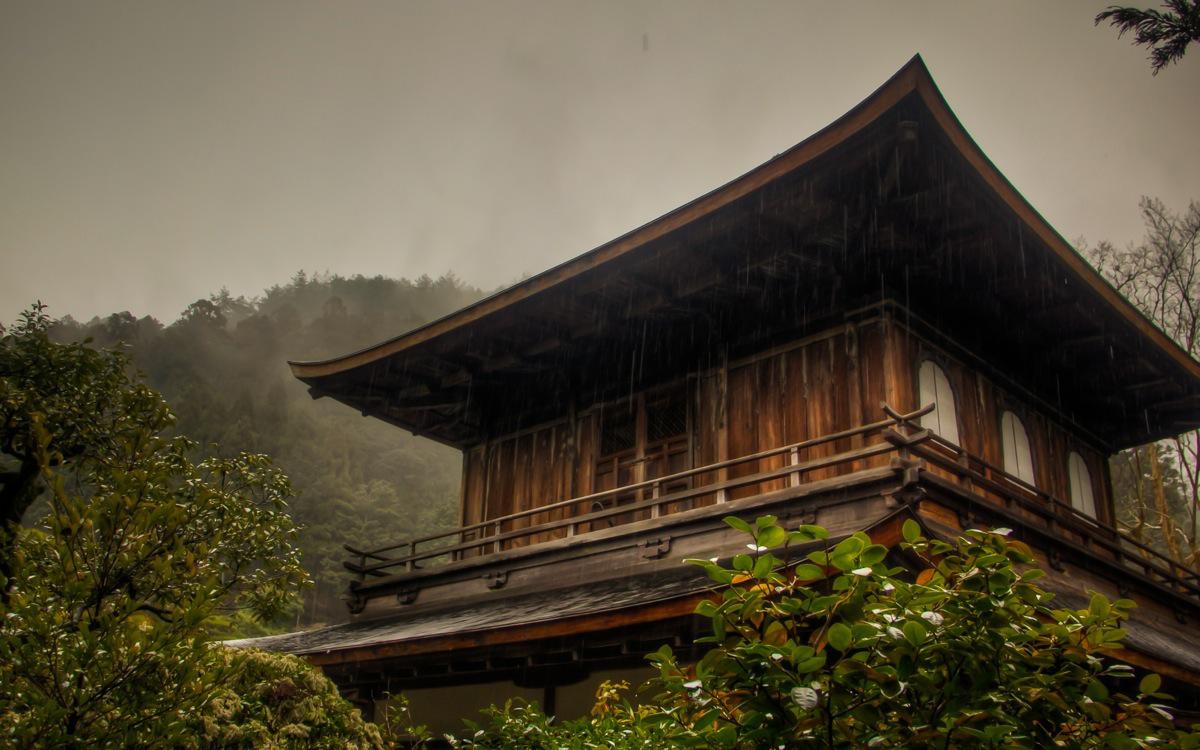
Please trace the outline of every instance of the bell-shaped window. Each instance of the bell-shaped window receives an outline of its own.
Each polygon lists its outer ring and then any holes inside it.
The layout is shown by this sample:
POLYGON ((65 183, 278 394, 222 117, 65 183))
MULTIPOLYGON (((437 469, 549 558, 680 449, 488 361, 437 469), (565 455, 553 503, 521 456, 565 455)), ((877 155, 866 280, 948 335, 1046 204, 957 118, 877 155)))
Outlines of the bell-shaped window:
POLYGON ((959 445, 959 436, 955 398, 948 379, 941 367, 928 359, 921 363, 919 375, 920 407, 932 403, 936 406, 933 411, 921 418, 921 426, 934 432, 944 440, 955 445, 959 445))
POLYGON ((1010 411, 1005 411, 1001 417, 1002 447, 1005 472, 1031 485, 1035 485, 1035 481, 1031 449, 1027 432, 1020 418, 1010 411))
POLYGON ((1078 452, 1071 451, 1068 458, 1069 484, 1071 505, 1075 510, 1092 518, 1096 518, 1096 508, 1091 473, 1085 460, 1078 452))

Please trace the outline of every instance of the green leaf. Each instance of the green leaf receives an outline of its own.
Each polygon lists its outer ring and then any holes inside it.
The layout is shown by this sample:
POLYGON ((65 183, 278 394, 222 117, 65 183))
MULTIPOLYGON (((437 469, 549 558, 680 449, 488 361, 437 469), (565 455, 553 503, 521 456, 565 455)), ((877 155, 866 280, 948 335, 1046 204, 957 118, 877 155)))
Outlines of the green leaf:
POLYGON ((765 515, 757 518, 756 523, 757 528, 761 530, 777 525, 778 518, 773 515, 765 515))
POLYGON ((865 548, 860 555, 860 562, 865 566, 871 566, 882 562, 888 553, 888 549, 882 545, 874 544, 865 548))
POLYGON ((836 545, 831 553, 831 557, 857 556, 866 546, 862 540, 854 535, 846 538, 836 545))
POLYGON ((921 535, 921 528, 918 522, 911 518, 905 520, 902 526, 902 535, 905 541, 912 543, 916 541, 921 535))
POLYGON ((1127 635, 1127 630, 1123 628, 1114 628, 1103 633, 1103 641, 1107 643, 1120 643, 1127 635))
POLYGON ((799 581, 814 581, 824 578, 824 568, 812 564, 802 563, 794 568, 794 574, 799 581))
POLYGON ((732 567, 736 570, 743 572, 748 572, 752 571, 754 564, 753 558, 749 555, 743 553, 735 555, 732 560, 732 567))
POLYGON ((776 526, 769 526, 760 530, 757 537, 757 542, 759 546, 770 548, 778 547, 786 541, 787 533, 782 527, 776 526))
POLYGON ((703 568, 708 576, 714 581, 719 584, 726 585, 731 583, 734 574, 709 559, 685 559, 683 563, 697 566, 703 568))
POLYGON ((843 652, 847 650, 853 639, 851 629, 845 624, 839 622, 833 624, 829 629, 827 635, 827 641, 833 648, 843 652))
POLYGON ((844 572, 853 569, 856 565, 856 558, 852 555, 838 555, 836 554, 831 558, 830 563, 839 570, 844 572))
POLYGON ((1161 686, 1161 677, 1157 674, 1151 673, 1143 677, 1139 684, 1139 691, 1143 694, 1148 694, 1157 693, 1161 686))
POLYGON ((826 664, 826 657, 824 651, 810 658, 799 661, 795 666, 795 670, 801 674, 808 674, 821 669, 826 664))
POLYGON ((734 748, 737 744, 738 736, 736 727, 730 724, 726 724, 710 735, 711 740, 720 748, 734 748))
POLYGON ((814 540, 822 540, 828 538, 828 531, 823 527, 815 525, 804 524, 797 528, 798 532, 807 536, 814 540))
POLYGON ((1125 734, 1120 732, 1109 732, 1104 738, 1105 745, 1114 750, 1140 750, 1141 746, 1140 744, 1125 734))
POLYGON ((763 555, 757 559, 753 568, 752 575, 758 579, 763 579, 767 578, 776 563, 778 563, 778 559, 771 555, 763 555))
POLYGON ((1101 702, 1107 700, 1109 696, 1109 691, 1100 679, 1093 679, 1088 684, 1085 690, 1085 695, 1095 701, 1101 702))
POLYGON ((924 626, 919 621, 911 620, 904 623, 902 631, 906 640, 914 647, 920 646, 925 640, 927 632, 924 626))
POLYGON ((752 528, 747 522, 735 516, 728 516, 723 519, 726 524, 734 529, 748 534, 752 533, 752 528))
POLYGON ((1108 617, 1110 610, 1110 604, 1108 599, 1100 593, 1093 593, 1089 606, 1089 614, 1094 617, 1103 618, 1108 617))

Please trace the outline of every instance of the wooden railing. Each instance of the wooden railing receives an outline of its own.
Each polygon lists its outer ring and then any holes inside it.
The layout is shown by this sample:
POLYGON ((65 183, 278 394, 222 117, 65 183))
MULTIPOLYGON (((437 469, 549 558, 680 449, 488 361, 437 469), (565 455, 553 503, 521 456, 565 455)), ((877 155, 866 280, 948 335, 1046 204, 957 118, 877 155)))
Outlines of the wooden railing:
POLYGON ((370 550, 359 550, 346 544, 345 549, 359 559, 345 564, 362 579, 369 575, 386 575, 392 570, 412 571, 425 562, 443 558, 453 559, 499 551, 540 536, 557 534, 561 537, 576 536, 585 525, 590 531, 599 523, 641 513, 652 519, 671 514, 670 506, 678 506, 710 496, 715 503, 727 502, 731 493, 742 488, 782 480, 794 487, 803 483, 806 475, 816 471, 840 469, 897 451, 897 445, 927 439, 930 435, 914 423, 933 409, 932 405, 904 415, 885 407, 887 418, 862 426, 590 494, 529 509, 496 518, 370 550), (802 454, 840 441, 861 442, 876 434, 880 439, 867 445, 802 461, 802 454), (785 461, 780 467, 727 479, 728 470, 778 457, 785 461), (715 475, 718 479, 664 494, 661 488, 707 475, 715 475), (561 512, 563 518, 517 527, 531 517, 561 512), (618 505, 618 498, 641 495, 640 501, 618 505))
POLYGON ((572 537, 633 520, 658 518, 705 504, 725 504, 736 491, 757 486, 799 487, 814 473, 849 474, 862 468, 888 466, 891 462, 879 457, 896 457, 900 467, 921 459, 928 473, 980 496, 1016 521, 1041 530, 1060 541, 1103 556, 1164 588, 1200 600, 1200 575, 1089 516, 1084 515, 1060 499, 947 442, 919 426, 919 419, 933 410, 933 404, 909 413, 900 413, 884 404, 885 419, 850 429, 538 507, 366 551, 344 545, 354 559, 344 564, 359 580, 414 571, 465 558, 484 556, 546 540, 572 537), (730 469, 780 460, 779 466, 730 478, 730 469), (840 442, 851 447, 823 456, 803 458, 840 442), (664 492, 663 488, 687 482, 687 488, 664 492), (550 514, 561 516, 550 520, 535 520, 550 514))
POLYGON ((972 454, 933 435, 929 440, 912 447, 912 454, 929 465, 948 474, 958 483, 983 495, 996 504, 1034 526, 1043 528, 1052 535, 1090 551, 1102 553, 1106 558, 1138 573, 1145 579, 1170 590, 1200 599, 1200 574, 1162 554, 1152 548, 1081 512, 1059 498, 1016 477, 972 454))

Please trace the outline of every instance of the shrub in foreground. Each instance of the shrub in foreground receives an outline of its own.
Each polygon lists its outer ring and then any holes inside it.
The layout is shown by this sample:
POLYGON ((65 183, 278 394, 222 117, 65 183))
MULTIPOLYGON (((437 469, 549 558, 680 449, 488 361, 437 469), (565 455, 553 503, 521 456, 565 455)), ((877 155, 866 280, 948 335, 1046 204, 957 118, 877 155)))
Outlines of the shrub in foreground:
POLYGON ((750 550, 727 561, 694 560, 720 589, 696 611, 711 621, 710 650, 695 665, 681 665, 666 646, 648 658, 660 671, 656 703, 552 726, 535 707, 506 707, 459 744, 464 747, 571 748, 643 745, 714 748, 1115 748, 1198 748, 1200 734, 1176 729, 1157 674, 1141 675, 1111 657, 1126 633, 1121 626, 1134 604, 1094 594, 1086 610, 1058 608, 1036 582, 1043 574, 1026 545, 1008 539, 1008 530, 969 530, 953 543, 924 538, 916 521, 906 521, 899 549, 891 550, 860 532, 831 545, 821 527, 785 528, 769 515, 752 525, 731 516, 726 523, 748 534, 750 550), (776 553, 791 544, 810 551, 800 559, 776 553), (892 565, 896 552, 905 556, 906 567, 892 565))

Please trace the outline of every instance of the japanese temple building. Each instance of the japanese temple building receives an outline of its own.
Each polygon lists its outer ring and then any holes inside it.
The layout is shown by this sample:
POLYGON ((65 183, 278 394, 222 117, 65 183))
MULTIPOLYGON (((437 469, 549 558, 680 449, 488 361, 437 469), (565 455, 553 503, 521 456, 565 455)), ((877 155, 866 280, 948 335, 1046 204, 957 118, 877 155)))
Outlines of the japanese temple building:
POLYGON ((1090 590, 1138 601, 1121 659, 1162 673, 1176 693, 1200 693, 1200 576, 1116 531, 1107 457, 1120 450, 1200 426, 1200 366, 1124 299, 1030 206, 972 141, 917 56, 850 112, 808 139, 731 182, 625 235, 426 326, 341 358, 290 365, 312 392, 463 452, 460 527, 372 550, 348 538, 348 623, 254 641, 255 645, 306 656, 364 706, 403 690, 419 720, 447 729, 482 706, 520 694, 562 715, 582 714, 601 678, 649 676, 642 656, 665 642, 686 656, 706 627, 691 614, 710 582, 681 559, 733 555, 747 541, 721 519, 774 514, 787 524, 820 523, 836 539, 863 529, 879 542, 895 544, 903 521, 914 517, 930 535, 952 537, 966 527, 1006 527, 1036 550, 1061 606, 1085 607, 1090 590))

